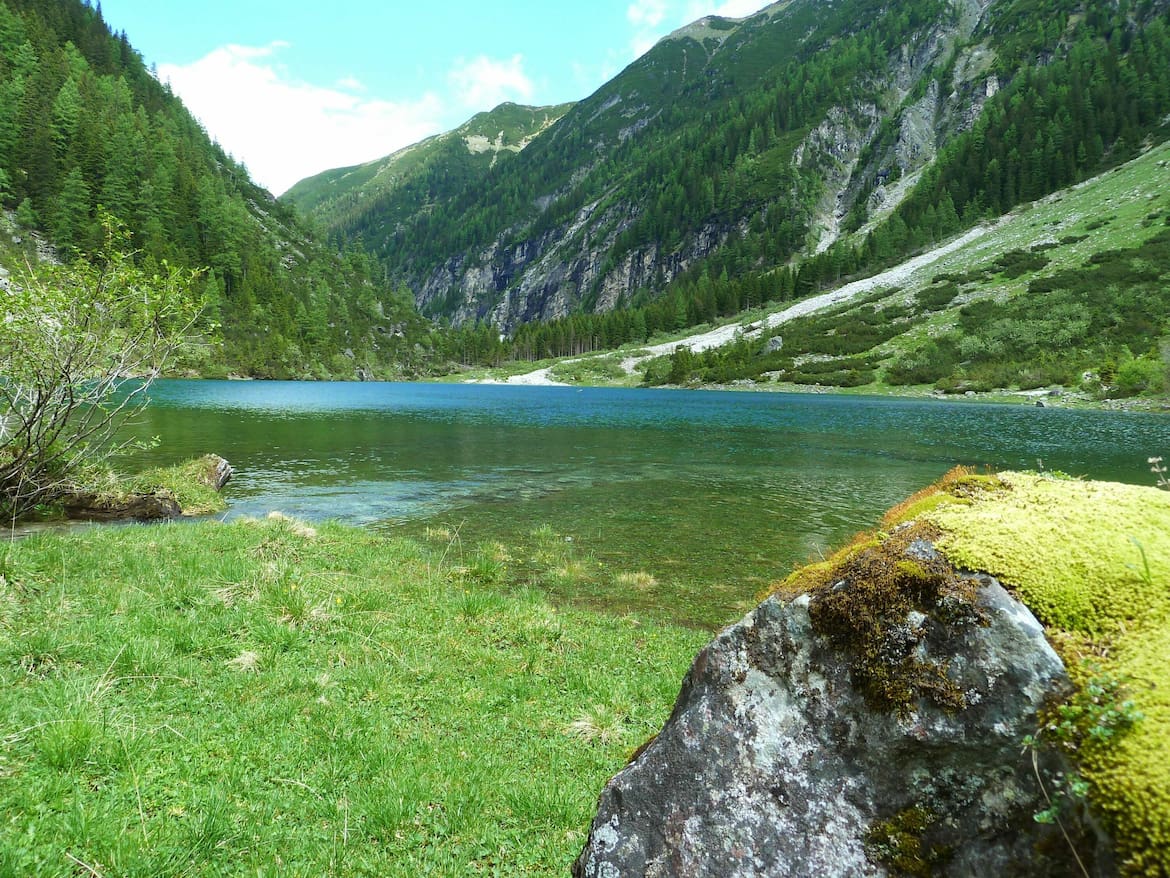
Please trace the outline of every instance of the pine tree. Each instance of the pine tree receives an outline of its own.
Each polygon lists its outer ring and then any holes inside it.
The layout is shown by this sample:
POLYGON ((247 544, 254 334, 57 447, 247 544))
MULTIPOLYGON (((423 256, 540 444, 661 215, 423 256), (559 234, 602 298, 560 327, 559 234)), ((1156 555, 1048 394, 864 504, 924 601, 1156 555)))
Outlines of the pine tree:
POLYGON ((91 197, 90 188, 79 169, 75 167, 65 178, 61 191, 56 201, 56 210, 53 221, 53 233, 56 244, 65 251, 84 252, 88 247, 91 236, 91 197))

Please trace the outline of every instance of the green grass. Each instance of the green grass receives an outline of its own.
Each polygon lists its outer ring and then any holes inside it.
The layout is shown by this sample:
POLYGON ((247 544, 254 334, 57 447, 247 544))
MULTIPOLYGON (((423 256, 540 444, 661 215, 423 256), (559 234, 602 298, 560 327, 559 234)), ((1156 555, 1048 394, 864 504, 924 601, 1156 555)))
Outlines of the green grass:
POLYGON ((316 529, 280 517, 266 522, 89 529, 81 533, 32 537, 3 547, 0 558, 0 876, 151 875, 564 875, 583 842, 601 785, 664 720, 686 667, 708 634, 554 606, 533 590, 503 591, 493 584, 508 561, 507 548, 486 543, 469 552, 464 569, 441 550, 330 525, 316 529))
POLYGON ((207 456, 170 467, 156 468, 145 471, 126 480, 124 488, 131 491, 149 491, 161 488, 171 490, 185 515, 202 515, 222 511, 227 508, 227 503, 210 482, 214 467, 214 457, 207 456))

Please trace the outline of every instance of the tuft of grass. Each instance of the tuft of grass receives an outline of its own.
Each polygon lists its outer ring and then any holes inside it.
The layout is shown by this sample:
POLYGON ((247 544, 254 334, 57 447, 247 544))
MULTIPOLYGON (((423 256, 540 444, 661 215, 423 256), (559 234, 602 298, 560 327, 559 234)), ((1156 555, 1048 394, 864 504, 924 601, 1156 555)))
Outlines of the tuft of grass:
POLYGON ((619 573, 615 578, 616 583, 624 587, 633 588, 639 590, 647 590, 652 589, 658 585, 657 579, 651 574, 641 571, 619 573))
MULTIPOLYGON (((314 528, 280 517, 274 520, 111 528, 29 537, 5 548, 0 610, 0 875, 100 875, 566 874, 584 839, 602 784, 623 765, 631 749, 665 720, 691 658, 709 636, 702 632, 554 606, 532 589, 449 576, 443 545, 427 546, 327 524, 314 528)), ((485 542, 475 554, 498 563, 513 550, 485 542)), ((549 537, 564 552, 572 544, 549 537)))

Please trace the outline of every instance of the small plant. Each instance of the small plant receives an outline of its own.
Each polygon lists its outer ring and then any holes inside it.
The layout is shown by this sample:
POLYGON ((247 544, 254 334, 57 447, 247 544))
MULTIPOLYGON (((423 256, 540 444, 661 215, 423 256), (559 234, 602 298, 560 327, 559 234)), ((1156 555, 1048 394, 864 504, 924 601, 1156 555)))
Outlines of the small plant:
POLYGON ((1098 667, 1090 663, 1085 666, 1092 675, 1068 701, 1057 706, 1046 719, 1037 734, 1025 740, 1025 745, 1032 746, 1040 739, 1070 755, 1076 753, 1089 743, 1106 743, 1144 718, 1134 701, 1127 697, 1128 689, 1126 681, 1112 674, 1101 672, 1098 667))
POLYGON ((1057 826, 1085 876, 1089 874, 1060 816, 1085 801, 1089 791, 1089 783, 1076 771, 1056 773, 1046 784, 1039 766, 1039 752, 1042 747, 1049 746, 1075 759, 1085 747, 1108 746, 1119 735, 1144 718, 1134 701, 1127 697, 1127 681, 1115 675, 1103 672, 1094 664, 1086 663, 1084 667, 1091 676, 1067 701, 1055 706, 1043 720, 1041 727, 1035 734, 1026 736, 1022 742, 1025 749, 1031 751, 1033 771, 1047 806, 1034 814, 1035 822, 1057 826))
POLYGON ((1163 463, 1163 458, 1159 456, 1148 458, 1151 471, 1155 475, 1157 486, 1164 489, 1170 490, 1170 478, 1168 478, 1168 469, 1163 463))
POLYGON ((1065 810, 1084 800, 1089 792, 1089 784, 1078 772, 1071 772, 1067 775, 1058 772, 1049 782, 1050 789, 1040 784, 1048 806, 1032 816, 1037 823, 1048 825, 1058 825, 1060 821, 1060 814, 1065 810))
POLYGON ((1125 565, 1130 569, 1135 570, 1148 589, 1153 589, 1154 585, 1153 578, 1148 559, 1144 547, 1141 542, 1131 536, 1130 540, 1138 550, 1142 564, 1140 568, 1135 565, 1125 565))

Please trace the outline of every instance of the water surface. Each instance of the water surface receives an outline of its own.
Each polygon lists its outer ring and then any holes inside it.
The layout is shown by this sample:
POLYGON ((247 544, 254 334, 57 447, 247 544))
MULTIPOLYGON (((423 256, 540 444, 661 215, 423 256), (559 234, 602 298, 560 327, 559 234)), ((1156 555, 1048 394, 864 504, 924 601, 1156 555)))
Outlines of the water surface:
POLYGON ((768 583, 877 521, 884 510, 956 465, 1057 469, 1084 476, 1152 484, 1146 458, 1170 450, 1170 420, 1163 416, 861 397, 659 390, 427 384, 161 381, 151 389, 151 405, 131 430, 141 438, 161 436, 162 444, 126 465, 166 464, 213 450, 232 461, 238 473, 226 491, 233 515, 262 515, 274 509, 313 520, 332 519, 450 544, 449 556, 466 562, 486 540, 506 546, 508 579, 534 581, 558 595, 712 626, 734 619, 768 583), (547 559, 552 536, 563 545, 556 564, 547 559))

